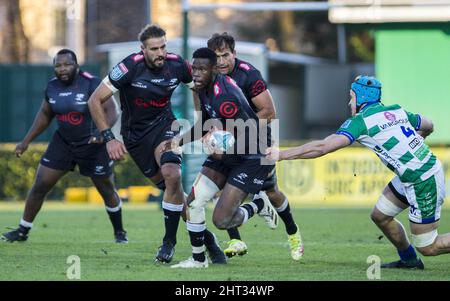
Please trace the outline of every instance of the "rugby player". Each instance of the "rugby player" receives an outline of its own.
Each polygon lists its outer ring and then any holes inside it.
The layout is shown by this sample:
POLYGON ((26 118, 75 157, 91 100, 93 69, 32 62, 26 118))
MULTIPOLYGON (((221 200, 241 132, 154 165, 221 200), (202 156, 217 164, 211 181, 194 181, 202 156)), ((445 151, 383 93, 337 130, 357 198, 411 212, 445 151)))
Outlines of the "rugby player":
MULTIPOLYGON (((56 77, 50 80, 45 91, 45 97, 32 125, 22 142, 15 147, 15 155, 20 158, 27 149, 30 143, 46 129, 54 118, 56 118, 58 127, 38 167, 34 183, 26 199, 24 212, 18 228, 3 234, 3 239, 10 242, 27 240, 29 232, 47 194, 68 171, 73 171, 75 166, 78 165, 80 174, 90 178, 103 199, 114 230, 115 242, 120 243, 128 243, 126 232, 123 228, 121 202, 114 184, 113 167, 113 161, 109 158, 106 148, 93 122, 89 111, 87 102, 90 96, 101 82, 98 78, 86 72, 80 70, 75 53, 68 49, 62 49, 56 55, 53 62, 54 71, 56 77)), ((118 118, 117 104, 111 95, 102 103, 102 108, 105 112, 105 122, 110 128, 114 125, 118 118)))
MULTIPOLYGON (((155 262, 169 263, 174 255, 178 225, 185 201, 181 178, 181 167, 182 159, 181 155, 170 150, 161 152, 164 142, 174 137, 178 132, 171 130, 172 124, 176 119, 171 106, 171 97, 178 84, 183 83, 192 87, 191 65, 176 54, 168 53, 166 47, 167 43, 165 30, 154 24, 144 26, 138 37, 141 44, 141 51, 130 55, 115 66, 89 99, 89 105, 93 118, 104 138, 110 158, 114 160, 122 160, 125 154, 129 153, 141 172, 159 188, 164 191, 162 206, 164 211, 165 233, 162 244, 157 251, 155 262), (106 119, 102 104, 119 90, 122 113, 121 126, 122 142, 115 137, 106 119)), ((218 256, 222 253, 215 240, 211 239, 210 247, 218 256)))
POLYGON ((438 235, 438 229, 442 205, 445 197, 445 182, 443 169, 441 163, 423 140, 434 131, 433 123, 422 115, 410 113, 398 105, 385 106, 381 102, 381 83, 376 78, 367 76, 358 76, 351 86, 349 104, 352 116, 343 123, 336 133, 329 136, 322 140, 313 141, 298 147, 280 151, 274 147, 267 150, 267 157, 274 160, 313 159, 348 146, 357 141, 374 152, 388 168, 397 175, 384 189, 371 214, 371 218, 396 248, 400 258, 398 261, 382 264, 382 268, 424 269, 423 261, 417 256, 415 249, 425 256, 434 256, 450 252, 450 233, 438 235), (409 207, 410 228, 412 235, 412 246, 408 239, 404 227, 395 217, 401 212, 409 207))
MULTIPOLYGON (((262 198, 254 199, 251 203, 240 206, 249 193, 256 194, 260 191, 266 178, 275 169, 273 164, 262 164, 261 160, 264 156, 258 135, 261 129, 258 123, 258 117, 250 107, 244 95, 232 78, 217 73, 217 57, 214 51, 208 48, 200 48, 193 53, 193 75, 195 88, 199 95, 202 117, 201 122, 204 124, 210 120, 214 120, 218 126, 234 134, 236 142, 233 146, 231 153, 228 151, 218 157, 223 163, 225 175, 220 181, 210 178, 207 172, 201 171, 195 181, 188 199, 188 215, 187 227, 190 236, 193 252, 192 257, 171 267, 175 268, 204 268, 209 266, 205 255, 204 234, 206 229, 205 220, 205 209, 206 203, 210 198, 204 196, 223 189, 213 211, 213 224, 220 229, 227 229, 243 225, 255 214, 275 215, 276 213, 269 201, 265 202, 262 198), (239 128, 227 129, 227 121, 238 121, 246 122, 245 128, 239 128), (255 145, 255 153, 251 152, 255 145), (254 138, 250 133, 257 134, 254 138)), ((168 147, 173 145, 177 147, 200 138, 192 135, 195 131, 196 125, 191 130, 167 143, 168 147)), ((270 141, 270 129, 266 129, 267 141, 270 141)))
MULTIPOLYGON (((234 79, 243 92, 250 106, 257 116, 260 122, 265 122, 269 123, 276 118, 276 111, 272 96, 259 70, 249 63, 236 57, 235 42, 234 37, 225 32, 221 34, 215 33, 208 41, 208 48, 212 49, 217 54, 217 69, 219 73, 229 76, 234 79)), ((304 252, 304 248, 299 228, 292 216, 288 200, 285 194, 278 189, 276 173, 275 168, 265 181, 260 193, 253 196, 256 198, 268 198, 276 210, 280 218, 284 222, 290 248, 290 253, 293 260, 300 260, 304 252)), ((228 257, 247 254, 248 249, 246 243, 243 241, 237 228, 227 229, 230 239, 228 246, 224 251, 228 257)), ((210 157, 204 163, 203 168, 213 177, 223 177, 223 162, 210 157)), ((269 227, 273 229, 277 227, 278 221, 278 215, 273 219, 266 215, 265 220, 269 227)))

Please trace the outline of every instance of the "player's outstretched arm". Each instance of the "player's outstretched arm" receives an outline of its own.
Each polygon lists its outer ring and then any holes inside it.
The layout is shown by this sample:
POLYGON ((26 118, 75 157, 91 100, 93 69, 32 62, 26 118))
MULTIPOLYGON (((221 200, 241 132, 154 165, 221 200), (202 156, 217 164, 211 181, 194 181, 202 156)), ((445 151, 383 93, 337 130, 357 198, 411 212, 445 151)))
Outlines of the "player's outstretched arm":
POLYGON ((37 114, 31 127, 21 143, 16 146, 15 151, 16 156, 19 157, 27 150, 29 144, 46 129, 47 129, 55 114, 52 110, 49 104, 46 100, 43 100, 41 107, 37 114))
POLYGON ((421 116, 421 122, 419 130, 417 131, 419 135, 420 135, 424 138, 425 138, 431 134, 434 130, 434 126, 431 120, 423 116, 421 116))
POLYGON ((311 159, 323 156, 327 154, 350 145, 350 141, 346 136, 335 134, 333 134, 322 140, 316 140, 297 147, 285 150, 281 150, 270 148, 267 151, 267 158, 273 160, 280 161, 284 160, 307 159, 311 159))

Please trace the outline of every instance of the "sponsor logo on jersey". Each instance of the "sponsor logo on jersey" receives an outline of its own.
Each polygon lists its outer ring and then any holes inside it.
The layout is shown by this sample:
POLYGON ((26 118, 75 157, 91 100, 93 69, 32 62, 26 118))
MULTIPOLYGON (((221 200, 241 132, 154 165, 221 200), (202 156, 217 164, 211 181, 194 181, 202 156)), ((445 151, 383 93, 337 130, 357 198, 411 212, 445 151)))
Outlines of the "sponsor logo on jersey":
POLYGON ((51 104, 55 104, 56 102, 53 98, 49 98, 49 103, 51 104))
POLYGON ((253 181, 253 183, 259 185, 263 185, 264 184, 264 180, 256 179, 256 177, 253 181))
POLYGON ((59 96, 62 97, 67 97, 73 94, 71 93, 73 92, 63 92, 59 93, 59 96))
POLYGON ((164 97, 156 101, 155 99, 154 99, 146 101, 140 98, 135 99, 134 102, 136 106, 146 108, 153 108, 151 107, 161 108, 167 106, 167 105, 170 100, 170 98, 168 97, 164 97))
POLYGON ((396 115, 390 112, 384 112, 384 115, 386 119, 392 122, 396 120, 396 115))
POLYGON ((220 105, 219 110, 220 114, 225 118, 232 118, 237 114, 238 110, 238 109, 237 105, 233 102, 229 101, 225 101, 220 105))
POLYGON ((111 79, 115 81, 117 81, 123 77, 124 75, 128 73, 128 69, 127 68, 123 63, 119 63, 118 65, 114 67, 110 74, 111 79))
POLYGON ((420 140, 416 138, 414 138, 409 144, 410 148, 413 149, 417 147, 417 146, 421 144, 420 140))
POLYGON ((78 112, 69 112, 71 113, 64 114, 60 114, 56 115, 57 120, 63 123, 68 123, 72 125, 77 126, 81 124, 84 120, 84 117, 82 113, 78 112))
POLYGON ((152 79, 151 81, 152 83, 156 83, 156 84, 160 83, 164 81, 164 79, 152 79))
POLYGON ((168 137, 173 137, 175 135, 174 131, 166 131, 165 136, 168 137))
POLYGON ((250 69, 251 69, 249 65, 245 63, 240 63, 239 65, 239 69, 240 68, 246 71, 250 71, 250 69))
POLYGON ((387 151, 385 151, 378 146, 376 146, 374 150, 380 158, 386 162, 391 165, 396 169, 399 169, 401 165, 400 164, 397 160, 392 157, 391 156, 387 151))
POLYGON ((409 122, 407 118, 403 118, 405 119, 400 119, 380 125, 379 126, 380 128, 384 130, 388 128, 392 127, 399 124, 405 124, 409 122))
POLYGON ((130 84, 134 87, 138 88, 147 89, 147 85, 145 85, 140 82, 138 82, 130 84))

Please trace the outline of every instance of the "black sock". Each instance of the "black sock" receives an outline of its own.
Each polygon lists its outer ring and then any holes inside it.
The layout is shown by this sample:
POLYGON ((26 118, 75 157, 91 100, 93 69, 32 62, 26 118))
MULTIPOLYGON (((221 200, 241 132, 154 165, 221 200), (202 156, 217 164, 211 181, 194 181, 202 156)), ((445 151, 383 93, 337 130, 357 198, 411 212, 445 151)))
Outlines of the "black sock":
POLYGON ((229 233, 230 240, 235 239, 241 240, 241 237, 239 232, 237 228, 238 227, 234 227, 234 228, 227 229, 228 235, 229 233))
POLYGON ((205 255, 205 232, 207 231, 204 223, 200 224, 198 224, 187 222, 187 231, 188 229, 191 245, 193 249, 192 256, 195 261, 204 262, 206 258, 205 255))
MULTIPOLYGON (((205 231, 197 232, 195 232, 189 231, 189 234, 192 247, 199 248, 203 247, 204 245, 204 239, 205 231)), ((203 252, 195 253, 193 251, 193 259, 200 262, 204 262, 205 260, 205 253, 203 249, 203 252)))
POLYGON ((286 231, 288 235, 291 235, 296 233, 298 229, 296 224, 291 213, 289 203, 286 208, 282 211, 278 211, 277 209, 278 214, 283 221, 285 225, 286 231))
POLYGON ((123 230, 122 219, 122 208, 121 208, 117 211, 113 212, 107 211, 115 233, 119 231, 125 231, 123 230))
POLYGON ((28 234, 31 229, 31 228, 23 226, 24 225, 19 225, 18 230, 22 233, 26 235, 28 234))
POLYGON ((165 225, 165 235, 163 239, 163 241, 169 242, 173 244, 174 246, 176 243, 176 236, 180 218, 181 214, 181 211, 172 211, 168 209, 163 208, 165 225))
POLYGON ((215 244, 214 237, 213 233, 211 232, 207 229, 205 229, 204 234, 204 242, 205 246, 209 246, 215 244))
POLYGON ((264 202, 262 198, 258 198, 253 200, 252 199, 252 203, 254 203, 257 207, 257 212, 254 213, 258 213, 263 209, 264 205, 264 202))
POLYGON ((241 206, 241 208, 245 209, 247 211, 248 215, 248 219, 249 219, 256 213, 260 212, 262 209, 264 205, 264 203, 262 199, 256 199, 251 202, 247 204, 241 206), (257 207, 256 211, 254 207, 255 206, 257 207), (253 207, 252 205, 253 202, 253 207))

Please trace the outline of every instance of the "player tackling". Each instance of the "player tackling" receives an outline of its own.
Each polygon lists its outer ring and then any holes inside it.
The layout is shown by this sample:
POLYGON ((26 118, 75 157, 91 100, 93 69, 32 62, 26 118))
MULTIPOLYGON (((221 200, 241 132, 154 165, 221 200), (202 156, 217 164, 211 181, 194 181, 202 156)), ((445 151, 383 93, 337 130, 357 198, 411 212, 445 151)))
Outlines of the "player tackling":
POLYGON ((275 148, 268 148, 267 157, 274 160, 313 159, 327 154, 350 145, 356 141, 369 148, 380 158, 383 163, 397 175, 384 189, 371 214, 371 218, 397 249, 400 260, 382 265, 381 268, 393 268, 424 269, 423 263, 408 240, 404 227, 395 217, 405 209, 409 207, 409 218, 413 245, 423 256, 434 256, 450 252, 450 234, 438 235, 437 231, 440 217, 441 209, 445 196, 445 184, 443 168, 440 162, 425 143, 424 139, 433 132, 433 123, 422 115, 409 113, 398 105, 386 106, 381 103, 381 84, 376 78, 367 76, 358 76, 351 85, 349 105, 351 109, 352 117, 345 121, 335 134, 329 136, 322 140, 313 141, 297 147, 281 151, 275 148))

